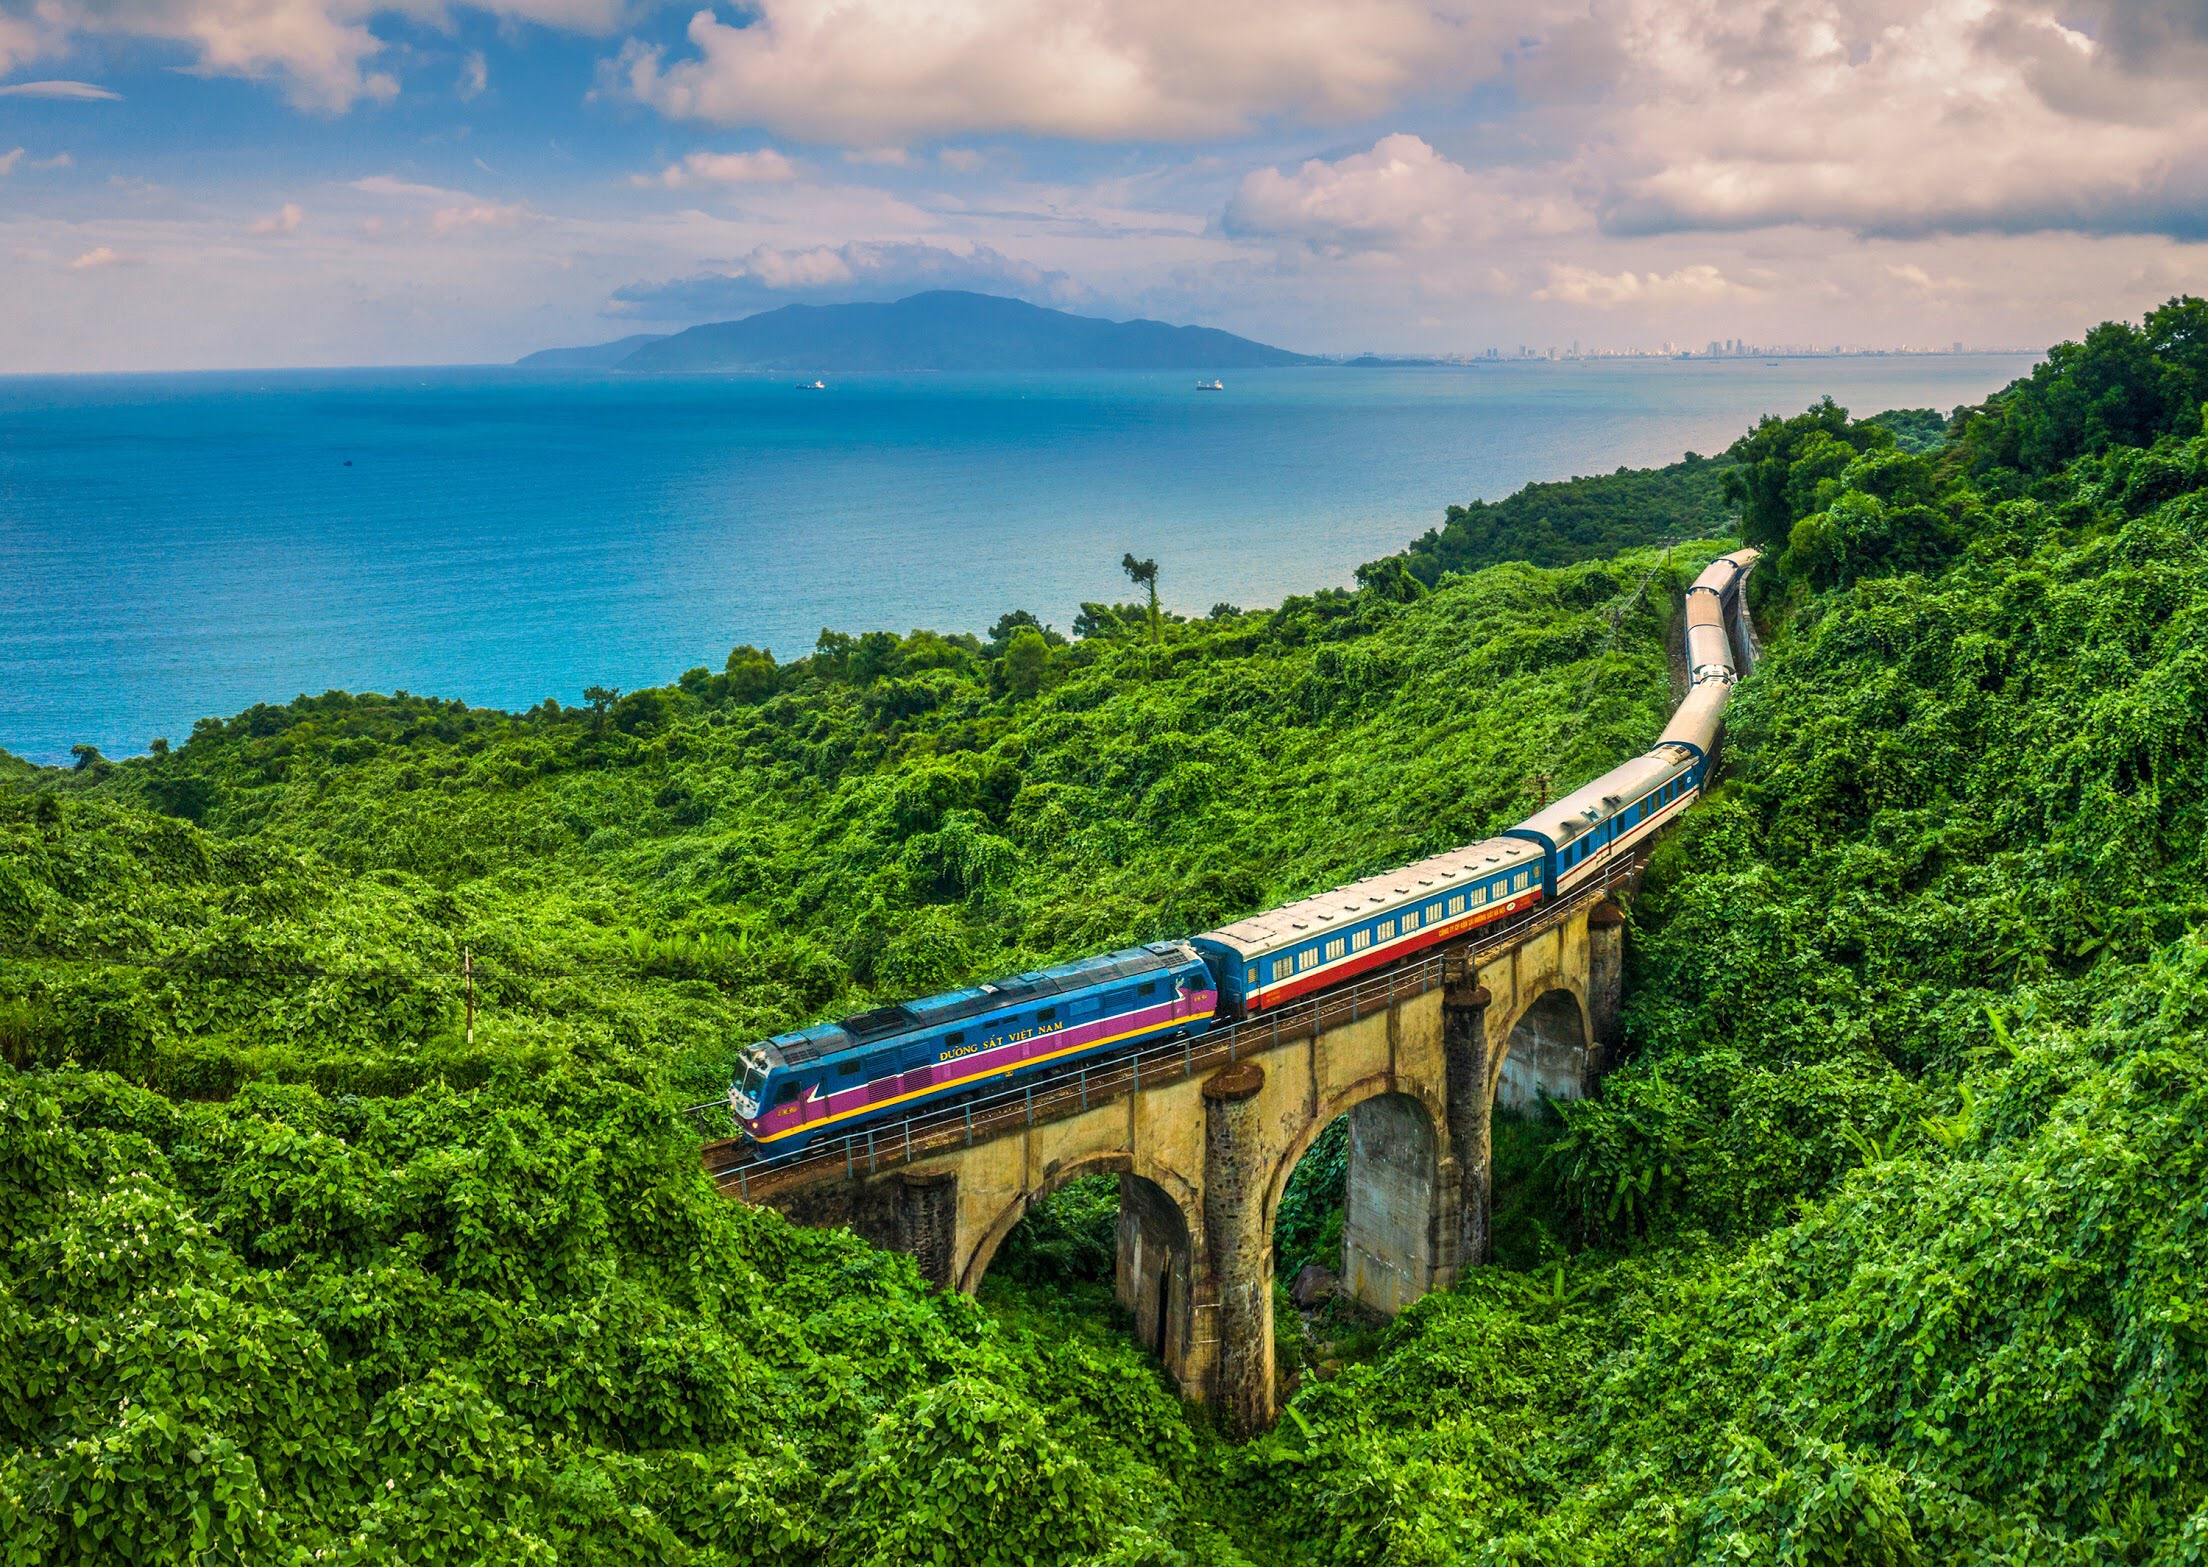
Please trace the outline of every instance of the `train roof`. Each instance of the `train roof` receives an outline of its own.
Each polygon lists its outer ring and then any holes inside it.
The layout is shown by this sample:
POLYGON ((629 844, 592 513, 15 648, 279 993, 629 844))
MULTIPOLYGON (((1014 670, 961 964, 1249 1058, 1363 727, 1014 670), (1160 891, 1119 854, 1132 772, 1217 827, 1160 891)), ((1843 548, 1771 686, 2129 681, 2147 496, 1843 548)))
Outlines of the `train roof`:
POLYGON ((1752 548, 1746 548, 1717 558, 1708 564, 1689 587, 1688 592, 1703 591, 1721 593, 1730 588, 1739 577, 1743 576, 1760 556, 1761 552, 1752 548))
POLYGON ((883 1007, 776 1036, 764 1041, 770 1063, 798 1065, 1056 995, 1123 979, 1153 976, 1197 960, 1184 942, 1167 940, 1011 976, 981 985, 883 1007))
POLYGON ((1513 830, 1539 833, 1559 848, 1675 776, 1695 759, 1696 752, 1686 744, 1660 743, 1656 748, 1617 767, 1535 813, 1513 830))
POLYGON ((1539 847, 1520 839, 1491 837, 1246 918, 1195 937, 1252 957, 1308 940, 1314 933, 1398 906, 1411 905, 1449 887, 1474 884, 1501 869, 1541 860, 1539 847))

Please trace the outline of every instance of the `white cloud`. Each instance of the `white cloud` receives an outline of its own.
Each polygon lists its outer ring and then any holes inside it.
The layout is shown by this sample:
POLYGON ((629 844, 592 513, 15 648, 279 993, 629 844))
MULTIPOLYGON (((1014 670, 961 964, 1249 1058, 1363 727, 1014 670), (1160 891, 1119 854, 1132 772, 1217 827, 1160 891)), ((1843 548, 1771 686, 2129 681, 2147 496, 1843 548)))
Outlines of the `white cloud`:
POLYGON ((67 263, 67 270, 79 272, 128 263, 132 258, 119 253, 110 247, 102 245, 82 253, 67 263))
POLYGON ((303 209, 297 204, 287 202, 275 213, 256 220, 249 225, 249 232, 258 235, 268 235, 296 232, 301 226, 304 219, 303 209))
POLYGON ((843 161, 853 164, 901 167, 909 166, 913 161, 910 155, 904 148, 893 146, 847 149, 842 154, 843 161))
POLYGON ((1246 176, 1225 209, 1224 227, 1237 236, 1291 239, 1326 249, 1371 249, 1436 246, 1450 240, 1483 197, 1468 171, 1440 155, 1419 136, 1400 133, 1384 137, 1368 151, 1332 161, 1309 159, 1292 175, 1265 167, 1246 176))
POLYGON ((987 160, 984 154, 974 149, 948 147, 938 150, 938 160, 941 165, 956 172, 969 173, 978 171, 985 166, 987 160))
MULTIPOLYGON (((196 73, 270 81, 299 109, 342 112, 362 102, 388 101, 399 91, 396 77, 376 64, 390 45, 370 24, 395 12, 432 25, 446 25, 446 9, 434 0, 102 0, 0 0, 0 71, 30 59, 67 56, 89 37, 149 39, 188 49, 196 73)), ((471 7, 505 20, 532 22, 576 32, 605 34, 617 27, 628 11, 624 0, 488 0, 471 7)), ((23 88, 86 88, 83 83, 38 83, 23 88)), ((45 96, 112 97, 100 89, 45 96)))
POLYGON ((431 214, 427 227, 431 235, 441 237, 474 228, 509 228, 517 226, 529 216, 527 204, 472 201, 464 204, 441 207, 431 214))
POLYGON ((486 57, 481 50, 469 52, 463 62, 462 73, 456 90, 462 101, 470 101, 486 90, 488 83, 488 70, 486 57))
POLYGON ((655 175, 632 175, 632 183, 643 187, 656 184, 675 189, 698 185, 780 183, 796 179, 799 171, 793 161, 778 151, 768 148, 749 152, 727 153, 694 152, 655 175))
POLYGON ((25 166, 31 170, 46 171, 68 168, 73 166, 73 157, 69 152, 64 151, 42 160, 32 160, 25 166))
POLYGON ((1753 291, 1727 278, 1716 266, 1705 264, 1688 265, 1666 274, 1625 271, 1610 275, 1581 265, 1549 264, 1546 284, 1531 293, 1530 298, 1606 309, 1629 305, 1669 306, 1717 303, 1747 297, 1753 291))
POLYGON ((666 282, 630 284, 614 291, 615 313, 654 321, 691 321, 739 316, 793 302, 818 303, 892 299, 931 289, 970 289, 1060 304, 1077 300, 1083 293, 1068 276, 978 243, 959 247, 922 241, 888 241, 787 248, 762 246, 711 271, 666 282))
MULTIPOLYGON (((122 95, 94 84, 69 80, 46 80, 0 86, 0 96, 17 96, 61 100, 90 101, 119 101, 122 95)), ((0 68, 6 68, 9 47, 8 18, 0 17, 0 68)), ((29 51, 29 35, 25 34, 26 55, 29 51)))
POLYGON ((390 175, 374 175, 349 182, 352 189, 379 196, 426 199, 442 201, 465 197, 465 193, 416 182, 405 181, 390 175))
MULTIPOLYGON (((366 194, 417 204, 433 204, 432 209, 420 223, 420 230, 437 239, 473 229, 501 229, 517 227, 534 216, 526 202, 502 202, 470 193, 407 180, 390 175, 376 175, 350 181, 349 188, 366 194)), ((373 215, 356 226, 365 236, 404 231, 414 226, 406 223, 388 223, 373 215)))
POLYGON ((758 0, 736 26, 703 9, 688 24, 689 56, 669 60, 659 48, 632 43, 616 66, 629 91, 672 117, 761 127, 823 143, 854 145, 974 131, 1004 131, 1090 139, 1180 140, 1238 134, 1265 116, 1344 122, 1382 112, 1421 87, 1464 85, 1491 71, 1528 19, 1462 0, 1044 0, 758 0))
POLYGON ((25 149, 18 147, 6 153, 0 153, 0 178, 12 174, 15 167, 25 157, 25 149))
POLYGON ((1769 228, 1796 222, 1879 234, 2066 229, 2208 236, 2208 10, 2196 0, 2119 0, 2098 17, 2098 36, 2070 25, 2048 0, 1811 0, 1783 6, 1628 0, 1614 37, 1615 67, 1597 133, 1582 142, 1584 171, 1600 185, 1603 223, 1616 233, 1769 228))

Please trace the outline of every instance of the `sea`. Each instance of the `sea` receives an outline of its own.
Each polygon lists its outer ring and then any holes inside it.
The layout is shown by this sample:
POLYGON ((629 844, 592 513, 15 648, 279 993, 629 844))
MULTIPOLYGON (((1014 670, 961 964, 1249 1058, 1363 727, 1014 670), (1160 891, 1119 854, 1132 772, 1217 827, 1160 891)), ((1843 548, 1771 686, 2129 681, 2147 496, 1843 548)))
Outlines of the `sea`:
POLYGON ((831 377, 818 391, 775 377, 668 377, 459 368, 0 378, 0 748, 41 763, 67 762, 79 743, 118 758, 188 734, 195 719, 330 689, 408 691, 504 708, 666 682, 748 643, 790 660, 810 650, 823 629, 983 631, 1013 608, 1067 630, 1083 600, 1131 600, 1122 555, 1156 559, 1163 603, 1190 615, 1350 583, 1355 569, 1440 524, 1446 504, 1502 496, 1523 484, 1719 451, 1762 414, 1793 414, 1827 393, 1857 413, 1973 402, 2029 370, 2029 355, 1946 355, 1307 368, 1235 373, 1213 392, 1184 372, 831 377))

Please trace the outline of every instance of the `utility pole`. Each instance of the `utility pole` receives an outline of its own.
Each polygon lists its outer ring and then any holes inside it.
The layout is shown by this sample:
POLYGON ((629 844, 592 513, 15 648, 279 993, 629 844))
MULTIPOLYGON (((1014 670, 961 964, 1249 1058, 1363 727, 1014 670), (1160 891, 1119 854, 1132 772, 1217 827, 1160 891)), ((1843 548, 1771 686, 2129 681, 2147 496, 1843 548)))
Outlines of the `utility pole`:
POLYGON ((466 1043, 472 1047, 474 1040, 475 997, 472 975, 472 951, 463 947, 463 971, 466 1023, 466 1043))

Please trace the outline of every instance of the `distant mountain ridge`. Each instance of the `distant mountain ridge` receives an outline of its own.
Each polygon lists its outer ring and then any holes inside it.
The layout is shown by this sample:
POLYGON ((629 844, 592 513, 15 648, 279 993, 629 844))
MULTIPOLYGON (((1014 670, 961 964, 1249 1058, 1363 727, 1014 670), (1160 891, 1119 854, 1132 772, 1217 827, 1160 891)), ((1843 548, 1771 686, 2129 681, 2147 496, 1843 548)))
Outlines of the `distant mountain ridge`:
MULTIPOLYGON (((1301 365, 1321 361, 1219 330, 1144 320, 1117 322, 1065 313, 1014 299, 959 291, 930 291, 888 304, 792 305, 735 321, 702 325, 641 344, 609 364, 624 371, 670 373, 765 371, 805 374, 852 372, 1150 369, 1225 370, 1301 365)), ((533 355, 522 363, 544 363, 544 355, 533 355)))
POLYGON ((643 346, 663 340, 666 334, 633 334, 605 344, 540 350, 515 361, 517 367, 545 369, 609 369, 615 367, 643 346))

